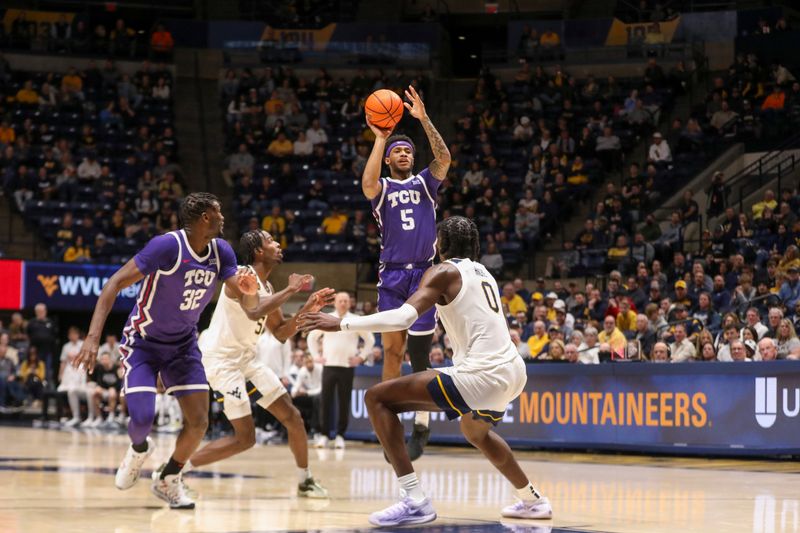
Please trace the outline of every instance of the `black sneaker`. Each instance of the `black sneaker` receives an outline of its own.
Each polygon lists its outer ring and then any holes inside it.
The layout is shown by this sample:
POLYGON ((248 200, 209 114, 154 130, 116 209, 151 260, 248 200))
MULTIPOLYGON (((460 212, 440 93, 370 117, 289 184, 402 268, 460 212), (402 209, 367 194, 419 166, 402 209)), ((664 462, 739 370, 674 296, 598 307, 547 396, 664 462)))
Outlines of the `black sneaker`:
POLYGON ((412 434, 407 444, 407 449, 410 460, 414 461, 423 455, 424 447, 428 442, 430 435, 430 428, 424 425, 415 423, 412 434))

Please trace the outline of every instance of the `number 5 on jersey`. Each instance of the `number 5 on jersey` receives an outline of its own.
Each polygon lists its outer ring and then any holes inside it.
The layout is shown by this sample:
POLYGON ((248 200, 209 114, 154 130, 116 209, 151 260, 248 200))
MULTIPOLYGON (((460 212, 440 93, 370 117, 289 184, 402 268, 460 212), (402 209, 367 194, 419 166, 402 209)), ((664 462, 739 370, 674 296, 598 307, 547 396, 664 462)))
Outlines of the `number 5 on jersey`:
POLYGON ((400 211, 401 220, 403 221, 402 228, 407 231, 413 230, 415 227, 415 221, 413 217, 413 209, 404 209, 400 211))

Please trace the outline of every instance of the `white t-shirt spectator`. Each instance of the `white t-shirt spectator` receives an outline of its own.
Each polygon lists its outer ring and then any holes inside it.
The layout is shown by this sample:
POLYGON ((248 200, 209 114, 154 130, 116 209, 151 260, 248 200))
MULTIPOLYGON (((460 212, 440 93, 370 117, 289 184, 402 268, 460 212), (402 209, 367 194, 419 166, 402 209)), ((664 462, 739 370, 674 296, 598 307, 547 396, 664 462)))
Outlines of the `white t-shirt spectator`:
POLYGON ((666 140, 662 140, 659 144, 654 143, 649 147, 648 157, 651 161, 658 162, 672 162, 672 157, 671 150, 666 140))
POLYGON ((61 350, 60 360, 64 365, 64 369, 58 389, 58 391, 65 391, 73 389, 82 388, 86 387, 87 383, 87 378, 86 371, 81 368, 75 368, 70 361, 79 353, 83 343, 82 339, 77 341, 65 343, 61 350))
POLYGON ((312 154, 313 150, 313 144, 306 137, 306 141, 300 141, 298 140, 293 143, 293 151, 294 155, 299 156, 308 156, 312 154))
POLYGON ((328 142, 328 138, 327 134, 324 129, 320 128, 318 129, 309 128, 306 132, 306 137, 308 141, 313 145, 319 144, 323 144, 328 142))
POLYGON ((695 345, 687 337, 680 343, 674 343, 670 346, 671 354, 671 362, 685 362, 695 357, 696 351, 695 345))
MULTIPOLYGON (((366 361, 371 353, 375 340, 374 335, 370 332, 351 331, 325 332, 318 330, 314 330, 309 333, 307 340, 309 352, 316 361, 323 357, 325 362, 323 366, 336 367, 350 367, 349 357, 358 355, 362 360, 366 361), (319 345, 320 337, 322 341, 322 353, 320 353, 319 345), (363 347, 359 350, 359 344, 363 339, 363 347)), ((347 312, 342 318, 357 317, 354 313, 347 312)), ((338 317, 339 316, 335 311, 328 314, 338 317)))
POLYGON ((292 396, 295 397, 301 391, 305 391, 308 396, 315 396, 321 393, 323 365, 315 363, 313 368, 310 372, 305 365, 301 367, 297 375, 297 379, 292 387, 292 396))
POLYGON ((79 165, 77 169, 77 173, 80 178, 96 178, 100 177, 101 173, 101 167, 97 160, 92 160, 84 159, 79 165))

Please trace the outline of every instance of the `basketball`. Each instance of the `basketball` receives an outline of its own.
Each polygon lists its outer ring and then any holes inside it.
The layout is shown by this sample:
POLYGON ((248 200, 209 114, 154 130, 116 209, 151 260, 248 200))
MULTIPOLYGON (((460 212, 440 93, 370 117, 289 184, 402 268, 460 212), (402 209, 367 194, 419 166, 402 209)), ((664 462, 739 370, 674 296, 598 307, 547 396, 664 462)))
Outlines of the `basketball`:
POLYGON ((365 111, 368 122, 382 129, 393 129, 402 118, 404 107, 402 100, 395 92, 387 89, 381 89, 374 92, 368 97, 365 107, 365 111))

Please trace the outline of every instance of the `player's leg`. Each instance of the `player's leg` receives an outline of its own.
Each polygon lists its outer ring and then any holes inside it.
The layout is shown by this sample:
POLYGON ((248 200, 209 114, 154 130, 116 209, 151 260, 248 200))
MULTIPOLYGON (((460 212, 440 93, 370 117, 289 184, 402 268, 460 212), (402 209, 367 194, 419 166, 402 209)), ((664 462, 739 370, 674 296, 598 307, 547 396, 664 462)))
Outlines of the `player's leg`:
POLYGON ((520 501, 515 505, 504 508, 502 514, 507 517, 524 518, 548 519, 552 517, 552 509, 548 500, 538 492, 519 465, 506 441, 492 430, 490 422, 468 415, 461 417, 460 427, 463 434, 470 444, 479 449, 492 464, 515 488, 520 501))
MULTIPOLYGON (((430 368, 430 349, 434 334, 427 329, 435 327, 435 314, 433 310, 423 315, 408 333, 407 347, 413 372, 421 372, 430 368), (423 334, 417 334, 421 328, 423 334)), ((412 461, 418 459, 422 454, 430 436, 429 422, 430 418, 430 413, 426 411, 416 411, 412 433, 407 444, 409 455, 412 461)))
POLYGON ((436 518, 436 513, 421 488, 404 443, 404 432, 402 424, 398 417, 399 413, 418 410, 431 411, 439 411, 439 407, 429 391, 429 385, 437 379, 438 371, 428 370, 377 384, 368 390, 365 396, 365 401, 373 428, 393 467, 402 491, 403 498, 400 502, 370 516, 370 522, 375 525, 384 526, 429 522, 436 518))
MULTIPOLYGON (((288 445, 296 462, 298 478, 298 496, 310 498, 328 498, 328 491, 315 480, 311 472, 308 460, 308 437, 303 419, 299 411, 293 404, 290 396, 284 392, 272 402, 269 388, 264 390, 268 393, 257 402, 263 407, 266 403, 266 408, 287 430, 288 445)), ((279 386, 279 380, 275 376, 275 380, 279 386)))
POLYGON ((382 381, 398 378, 401 376, 401 369, 405 351, 407 333, 404 331, 390 332, 382 333, 381 336, 384 352, 382 374, 382 381))
MULTIPOLYGON (((192 469, 210 464, 227 458, 247 450, 255 445, 255 426, 253 417, 249 413, 241 417, 232 419, 226 414, 233 429, 233 434, 210 442, 193 453, 190 460, 186 465, 192 469)), ((182 471, 186 472, 186 466, 182 471)))

